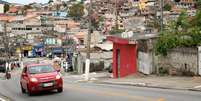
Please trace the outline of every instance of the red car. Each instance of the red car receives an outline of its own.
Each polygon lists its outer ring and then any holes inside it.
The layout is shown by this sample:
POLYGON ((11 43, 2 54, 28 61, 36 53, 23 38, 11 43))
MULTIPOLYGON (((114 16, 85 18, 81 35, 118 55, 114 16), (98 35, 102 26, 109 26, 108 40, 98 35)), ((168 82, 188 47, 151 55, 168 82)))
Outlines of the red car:
POLYGON ((63 90, 63 80, 60 73, 54 69, 52 65, 48 64, 33 64, 25 66, 22 72, 21 78, 20 81, 21 89, 22 93, 23 93, 27 92, 29 95, 33 95, 35 93, 39 93, 41 91, 52 90, 56 89, 60 94, 63 90))

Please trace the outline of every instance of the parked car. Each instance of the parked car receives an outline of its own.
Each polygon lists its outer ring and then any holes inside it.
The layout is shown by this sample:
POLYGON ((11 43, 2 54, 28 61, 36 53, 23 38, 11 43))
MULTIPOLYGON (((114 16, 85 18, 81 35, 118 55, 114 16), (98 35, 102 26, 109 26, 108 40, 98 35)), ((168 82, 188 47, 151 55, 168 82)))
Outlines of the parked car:
POLYGON ((56 89, 60 94, 63 90, 63 80, 61 74, 53 68, 53 66, 49 64, 30 64, 26 66, 25 66, 22 72, 20 81, 21 89, 22 93, 23 93, 27 92, 30 96, 36 93, 38 93, 42 91, 52 90, 56 89))

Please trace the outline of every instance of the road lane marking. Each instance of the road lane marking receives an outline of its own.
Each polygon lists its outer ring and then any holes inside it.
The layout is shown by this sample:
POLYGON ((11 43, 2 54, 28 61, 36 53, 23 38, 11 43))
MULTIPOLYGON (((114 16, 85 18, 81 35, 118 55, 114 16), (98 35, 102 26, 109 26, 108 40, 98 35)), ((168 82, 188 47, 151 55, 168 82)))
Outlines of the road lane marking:
POLYGON ((70 89, 79 91, 84 92, 88 92, 100 95, 113 96, 119 96, 135 100, 150 101, 157 101, 159 100, 150 97, 142 96, 136 96, 130 95, 127 93, 116 92, 106 91, 100 91, 93 89, 86 88, 82 88, 78 86, 74 86, 70 85, 72 86, 67 85, 69 86, 64 86, 65 89, 70 89))

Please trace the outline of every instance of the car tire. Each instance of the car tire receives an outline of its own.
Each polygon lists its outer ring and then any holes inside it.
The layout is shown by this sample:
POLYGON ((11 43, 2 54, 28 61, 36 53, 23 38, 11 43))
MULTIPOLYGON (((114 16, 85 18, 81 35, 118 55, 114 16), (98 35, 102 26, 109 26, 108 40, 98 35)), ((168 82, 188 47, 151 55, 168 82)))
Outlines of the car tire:
POLYGON ((22 86, 21 84, 21 91, 22 93, 26 93, 26 91, 22 86))
POLYGON ((63 92, 63 88, 59 88, 57 89, 58 93, 59 93, 63 92))

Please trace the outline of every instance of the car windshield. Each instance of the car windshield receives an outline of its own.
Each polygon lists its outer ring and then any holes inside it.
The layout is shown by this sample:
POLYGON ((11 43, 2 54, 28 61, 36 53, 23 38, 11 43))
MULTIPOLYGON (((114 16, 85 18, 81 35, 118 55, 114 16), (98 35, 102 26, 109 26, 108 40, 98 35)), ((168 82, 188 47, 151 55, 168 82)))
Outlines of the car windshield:
POLYGON ((47 73, 53 72, 56 70, 50 65, 44 65, 40 66, 33 66, 29 67, 29 72, 30 74, 34 74, 47 73))

